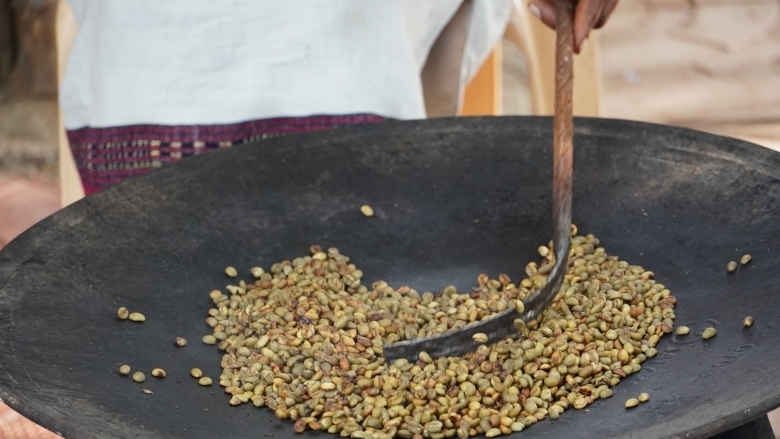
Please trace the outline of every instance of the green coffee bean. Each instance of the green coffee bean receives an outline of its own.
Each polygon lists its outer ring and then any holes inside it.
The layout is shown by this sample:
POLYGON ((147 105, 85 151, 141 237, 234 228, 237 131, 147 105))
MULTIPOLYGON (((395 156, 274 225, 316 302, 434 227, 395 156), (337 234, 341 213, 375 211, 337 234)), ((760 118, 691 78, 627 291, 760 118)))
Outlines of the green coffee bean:
POLYGON ((501 430, 497 428, 491 428, 485 432, 485 437, 490 438, 498 436, 502 434, 501 430))
MULTIPOLYGON (((451 285, 436 293, 418 292, 407 286, 391 287, 385 281, 363 284, 367 276, 335 248, 310 247, 310 255, 272 264, 267 272, 256 267, 250 270, 255 282, 227 286, 227 294, 215 289, 208 294, 213 304, 206 319, 213 333, 203 338, 204 343, 217 344, 222 353, 219 383, 230 396, 230 405, 250 403, 257 407, 268 406, 278 417, 294 421, 294 431, 310 429, 359 438, 388 439, 424 435, 430 439, 468 438, 477 435, 496 436, 522 430, 547 417, 558 419, 566 408, 584 409, 596 399, 612 397, 613 387, 628 375, 641 372, 641 363, 657 355, 656 344, 673 330, 676 300, 665 286, 655 281, 655 274, 606 254, 595 236, 577 236, 573 228, 569 263, 559 298, 533 322, 516 322, 517 334, 505 340, 491 340, 483 333, 473 337, 481 346, 462 358, 435 358, 423 351, 414 362, 399 359, 391 364, 384 363, 382 346, 392 342, 440 334, 490 317, 512 307, 523 313, 525 300, 544 283, 555 261, 552 244, 539 249, 545 260, 526 266, 527 277, 513 281, 503 273, 496 280, 482 274, 469 294, 460 294, 451 285)), ((202 372, 192 370, 190 375, 203 381, 202 372)))
POLYGON ((655 348, 649 348, 646 354, 647 358, 652 358, 656 356, 657 354, 657 349, 655 348))
POLYGON ((143 322, 145 321, 145 317, 143 314, 136 312, 129 314, 129 320, 136 322, 143 322))
POLYGON ((705 339, 709 339, 713 337, 717 334, 717 330, 713 327, 709 327, 704 330, 702 337, 705 339))
POLYGON ((477 333, 472 336, 472 337, 474 340, 480 343, 485 343, 488 341, 488 337, 486 334, 482 333, 477 333))

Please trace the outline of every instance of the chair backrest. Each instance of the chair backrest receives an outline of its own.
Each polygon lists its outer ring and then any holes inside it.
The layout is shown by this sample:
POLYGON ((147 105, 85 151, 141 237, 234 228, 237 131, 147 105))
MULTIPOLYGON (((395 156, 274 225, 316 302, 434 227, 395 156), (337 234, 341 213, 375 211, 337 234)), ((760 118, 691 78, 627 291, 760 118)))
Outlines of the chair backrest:
MULTIPOLYGON (((64 126, 62 115, 60 109, 59 122, 59 164, 61 204, 64 207, 84 197, 84 191, 69 145, 64 126)), ((71 8, 66 0, 58 0, 55 28, 56 32, 58 87, 61 85, 66 61, 76 35, 77 25, 71 8)))
MULTIPOLYGON (((529 88, 532 106, 532 113, 536 115, 551 115, 554 111, 554 80, 555 32, 545 26, 528 12, 528 0, 514 0, 515 7, 506 31, 505 36, 517 45, 526 57, 529 76, 529 88)), ((601 85, 599 65, 599 31, 592 31, 581 52, 574 60, 573 111, 575 115, 599 117, 601 109, 601 85)), ((502 115, 502 83, 501 70, 502 66, 501 45, 499 44, 468 85, 465 91, 461 115, 502 115)))
POLYGON ((467 85, 464 91, 463 98, 459 115, 464 116, 475 116, 498 115, 503 114, 503 56, 500 42, 494 49, 472 79, 467 85))

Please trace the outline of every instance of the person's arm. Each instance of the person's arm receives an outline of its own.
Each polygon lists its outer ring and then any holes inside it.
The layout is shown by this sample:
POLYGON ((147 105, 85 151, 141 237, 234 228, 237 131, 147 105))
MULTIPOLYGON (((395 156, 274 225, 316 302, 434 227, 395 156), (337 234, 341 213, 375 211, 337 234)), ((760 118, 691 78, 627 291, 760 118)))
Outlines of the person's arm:
MULTIPOLYGON (((578 54, 584 41, 588 36, 591 29, 598 29, 603 26, 617 5, 618 0, 578 0, 576 6, 574 20, 575 45, 574 50, 578 54)), ((551 28, 555 27, 555 0, 530 0, 529 9, 533 15, 534 15, 551 28)))

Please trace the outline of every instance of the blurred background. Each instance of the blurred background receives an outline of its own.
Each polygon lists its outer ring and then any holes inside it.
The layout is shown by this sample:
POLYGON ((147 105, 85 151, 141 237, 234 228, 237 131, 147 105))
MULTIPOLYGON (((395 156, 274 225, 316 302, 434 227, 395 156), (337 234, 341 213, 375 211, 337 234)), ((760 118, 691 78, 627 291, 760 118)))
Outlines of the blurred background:
MULTIPOLYGON (((683 126, 742 139, 780 151, 780 0, 622 0, 607 25, 590 44, 598 44, 595 70, 599 83, 600 117, 629 119, 683 126)), ((60 208, 58 161, 57 51, 54 25, 57 11, 55 0, 0 0, 0 248, 31 225, 60 208)), ((465 105, 461 114, 491 114, 522 115, 533 114, 534 107, 529 79, 529 59, 508 34, 495 50, 466 94, 493 93, 486 104, 465 105)), ((0 403, 0 438, 55 437, 0 403)), ((776 434, 780 439, 780 412, 770 414, 776 434)))

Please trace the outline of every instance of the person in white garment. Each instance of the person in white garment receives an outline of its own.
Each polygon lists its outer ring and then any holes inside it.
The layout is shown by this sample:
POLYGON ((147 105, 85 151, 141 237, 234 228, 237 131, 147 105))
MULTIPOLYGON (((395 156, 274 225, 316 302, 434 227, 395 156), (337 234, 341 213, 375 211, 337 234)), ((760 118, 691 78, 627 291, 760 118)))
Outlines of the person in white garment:
MULTIPOLYGON (((391 118, 404 120, 455 114, 465 86, 503 34, 514 4, 512 0, 135 0, 69 0, 79 27, 65 70, 59 97, 68 139, 86 195, 138 174, 190 155, 270 136, 362 123, 377 123, 391 118)), ((575 42, 578 50, 591 28, 602 26, 618 0, 579 0, 575 15, 575 42)), ((532 0, 528 9, 549 26, 554 26, 553 0, 532 0)))

